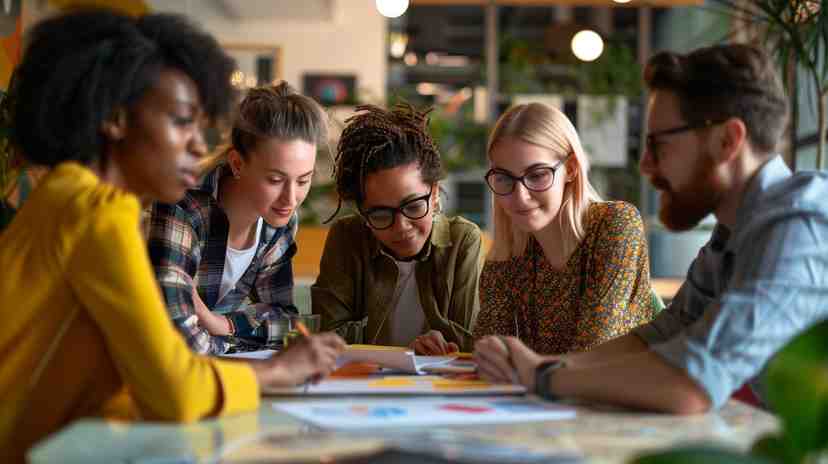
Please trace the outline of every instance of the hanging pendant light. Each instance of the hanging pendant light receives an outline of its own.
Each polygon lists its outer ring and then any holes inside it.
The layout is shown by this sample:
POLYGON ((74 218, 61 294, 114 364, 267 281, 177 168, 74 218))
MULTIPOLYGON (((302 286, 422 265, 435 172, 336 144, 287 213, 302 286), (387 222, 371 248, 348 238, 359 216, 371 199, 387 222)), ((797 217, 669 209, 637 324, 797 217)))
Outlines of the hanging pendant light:
POLYGON ((376 0, 376 8, 382 16, 389 18, 396 18, 405 13, 409 5, 409 0, 376 0))

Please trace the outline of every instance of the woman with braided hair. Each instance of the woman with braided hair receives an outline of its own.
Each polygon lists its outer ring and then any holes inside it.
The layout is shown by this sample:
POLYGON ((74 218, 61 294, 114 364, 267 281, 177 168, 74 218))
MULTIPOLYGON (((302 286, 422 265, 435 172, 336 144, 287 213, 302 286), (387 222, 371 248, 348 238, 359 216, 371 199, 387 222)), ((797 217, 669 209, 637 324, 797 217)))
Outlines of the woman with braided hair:
POLYGON ((370 105, 359 106, 357 115, 350 118, 338 144, 334 174, 339 200, 351 203, 359 214, 339 219, 330 229, 321 261, 320 274, 311 291, 313 312, 321 315, 323 330, 336 330, 350 342, 410 346, 421 354, 442 354, 472 347, 471 331, 478 309, 478 280, 482 256, 481 233, 476 225, 460 217, 449 218, 439 214, 439 183, 445 176, 439 152, 428 131, 428 111, 420 111, 407 104, 399 104, 389 111, 370 105))

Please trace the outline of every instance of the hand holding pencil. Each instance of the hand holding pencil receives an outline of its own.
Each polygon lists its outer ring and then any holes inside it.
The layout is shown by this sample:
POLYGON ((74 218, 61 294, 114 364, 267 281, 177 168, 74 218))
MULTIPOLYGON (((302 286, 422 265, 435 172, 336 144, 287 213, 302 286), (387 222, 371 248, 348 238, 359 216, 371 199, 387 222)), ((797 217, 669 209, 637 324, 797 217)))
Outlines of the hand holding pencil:
POLYGON ((303 336, 291 343, 288 349, 275 355, 271 359, 252 365, 262 386, 279 387, 300 385, 308 381, 317 381, 331 373, 335 368, 337 359, 346 346, 344 340, 334 333, 311 334, 301 322, 296 322, 295 327, 303 336))

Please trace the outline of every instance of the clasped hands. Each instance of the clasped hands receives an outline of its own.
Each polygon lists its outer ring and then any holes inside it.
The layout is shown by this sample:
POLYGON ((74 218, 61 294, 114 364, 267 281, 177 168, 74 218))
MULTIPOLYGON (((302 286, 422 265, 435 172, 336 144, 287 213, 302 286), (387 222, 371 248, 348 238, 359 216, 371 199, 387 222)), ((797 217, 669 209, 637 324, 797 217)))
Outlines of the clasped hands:
POLYGON ((440 356, 458 352, 459 348, 457 344, 453 342, 447 342, 441 332, 436 330, 430 330, 424 334, 417 336, 408 347, 414 350, 416 354, 420 355, 435 356, 440 356))
MULTIPOLYGON (((305 382, 311 379, 316 382, 328 375, 335 369, 338 356, 344 351, 346 345, 343 339, 334 333, 322 333, 300 338, 296 342, 292 342, 289 348, 265 360, 255 360, 250 363, 261 387, 281 387, 297 385, 305 382)), ((212 312, 208 309, 194 289, 193 296, 195 310, 200 325, 213 335, 228 335, 230 331, 228 319, 212 312)))

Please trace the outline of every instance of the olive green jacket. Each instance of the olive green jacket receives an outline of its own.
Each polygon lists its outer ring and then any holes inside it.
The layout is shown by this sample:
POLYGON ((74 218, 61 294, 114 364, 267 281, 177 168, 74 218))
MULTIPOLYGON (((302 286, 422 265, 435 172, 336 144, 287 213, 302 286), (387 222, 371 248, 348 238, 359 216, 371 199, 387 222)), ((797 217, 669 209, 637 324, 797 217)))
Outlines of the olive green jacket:
MULTIPOLYGON (((383 250, 380 243, 359 216, 349 216, 337 221, 329 231, 320 265, 320 275, 311 289, 312 313, 321 315, 322 330, 335 330, 350 343, 390 344, 392 324, 388 320, 393 309, 389 306, 398 280, 398 269, 392 257, 383 250)), ((449 218, 436 214, 430 239, 415 268, 415 276, 426 321, 424 332, 432 329, 440 331, 448 341, 457 343, 463 350, 470 350, 473 344, 472 331, 479 308, 478 283, 483 260, 482 234, 476 225, 460 217, 449 218)))

